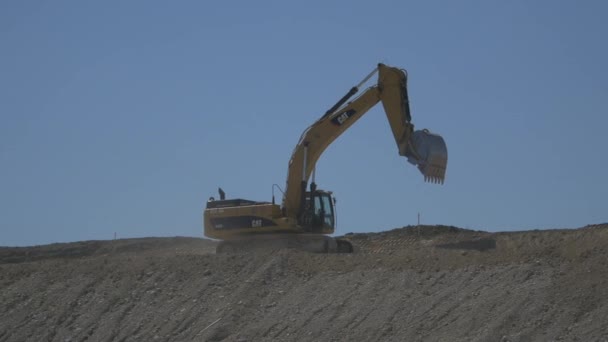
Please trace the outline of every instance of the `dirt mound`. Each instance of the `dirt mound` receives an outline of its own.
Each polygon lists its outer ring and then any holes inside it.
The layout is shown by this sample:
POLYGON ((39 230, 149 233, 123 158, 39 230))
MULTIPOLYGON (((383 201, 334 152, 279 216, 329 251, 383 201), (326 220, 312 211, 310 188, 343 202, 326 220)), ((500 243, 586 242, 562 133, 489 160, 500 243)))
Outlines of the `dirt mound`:
POLYGON ((341 341, 345 340, 418 341, 552 341, 608 341, 608 259, 605 252, 608 246, 608 225, 596 225, 573 230, 559 230, 492 233, 442 226, 406 227, 385 232, 346 235, 357 247, 356 254, 324 255, 285 250, 267 254, 214 255, 214 242, 202 239, 176 238, 85 242, 24 248, 0 248, 0 341, 128 341, 132 340, 185 341, 341 341))

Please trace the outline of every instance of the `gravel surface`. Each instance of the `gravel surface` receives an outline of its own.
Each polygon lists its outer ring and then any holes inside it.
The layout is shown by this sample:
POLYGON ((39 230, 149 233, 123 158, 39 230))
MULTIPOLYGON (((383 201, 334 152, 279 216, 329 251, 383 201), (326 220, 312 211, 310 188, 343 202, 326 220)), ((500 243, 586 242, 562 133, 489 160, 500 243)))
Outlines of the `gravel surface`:
POLYGON ((215 242, 196 238, 151 238, 108 241, 92 241, 17 248, 0 248, 0 341, 608 341, 608 224, 572 229, 492 233, 440 226, 406 227, 380 233, 346 235, 357 248, 354 254, 313 254, 290 250, 261 253, 215 254, 215 242))

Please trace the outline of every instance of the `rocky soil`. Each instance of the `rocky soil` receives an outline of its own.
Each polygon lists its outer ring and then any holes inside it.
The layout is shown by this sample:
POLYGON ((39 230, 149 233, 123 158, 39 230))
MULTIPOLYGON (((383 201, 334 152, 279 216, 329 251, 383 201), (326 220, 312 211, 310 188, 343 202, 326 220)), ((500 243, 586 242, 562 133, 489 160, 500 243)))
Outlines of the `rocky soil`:
POLYGON ((290 250, 261 253, 215 254, 215 242, 196 238, 155 238, 82 242, 18 248, 0 248, 0 341, 608 341, 608 224, 572 229, 493 233, 440 226, 406 227, 381 233, 347 235, 357 248, 354 254, 312 254, 290 250))

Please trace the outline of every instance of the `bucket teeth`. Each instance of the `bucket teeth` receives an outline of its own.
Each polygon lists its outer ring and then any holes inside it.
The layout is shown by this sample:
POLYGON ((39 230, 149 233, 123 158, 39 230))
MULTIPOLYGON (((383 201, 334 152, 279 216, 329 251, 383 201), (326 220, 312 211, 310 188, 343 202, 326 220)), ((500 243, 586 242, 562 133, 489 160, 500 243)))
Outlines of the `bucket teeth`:
POLYGON ((427 182, 437 184, 442 184, 444 183, 444 179, 438 177, 432 176, 425 176, 425 182, 427 182))
POLYGON ((438 184, 442 184, 444 183, 445 175, 445 169, 442 168, 437 166, 426 165, 426 166, 421 167, 420 170, 423 174, 425 178, 425 181, 428 182, 438 184))

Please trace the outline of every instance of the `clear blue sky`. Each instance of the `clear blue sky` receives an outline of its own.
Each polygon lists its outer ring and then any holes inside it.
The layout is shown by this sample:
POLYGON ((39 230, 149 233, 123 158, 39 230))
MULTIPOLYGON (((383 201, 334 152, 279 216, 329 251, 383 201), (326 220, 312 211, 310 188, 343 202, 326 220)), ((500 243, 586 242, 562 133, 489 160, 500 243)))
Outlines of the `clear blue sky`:
POLYGON ((381 106, 375 107, 326 151, 317 166, 317 183, 338 197, 339 233, 385 230, 415 223, 419 211, 423 223, 452 225, 490 231, 574 227, 608 221, 607 143, 604 136, 608 126, 608 22, 606 1, 322 1, 54 1, 1 1, 0 6, 0 245, 27 245, 94 239, 152 236, 202 236, 202 208, 221 185, 229 196, 270 201, 273 182, 284 186, 289 156, 302 131, 380 62, 408 69, 413 121, 417 128, 428 128, 445 136, 449 152, 448 174, 444 186, 424 183, 422 175, 398 154, 381 106))

